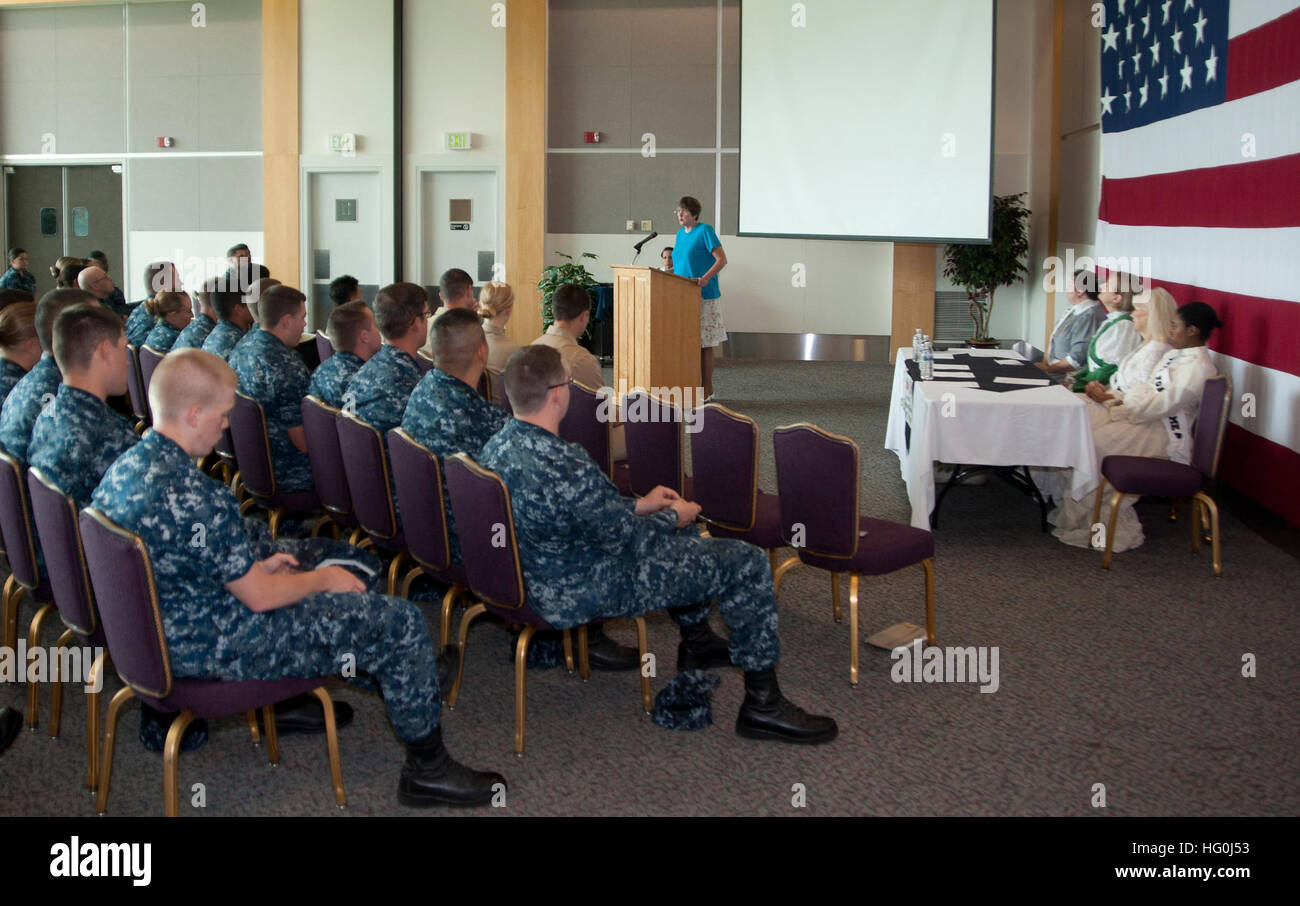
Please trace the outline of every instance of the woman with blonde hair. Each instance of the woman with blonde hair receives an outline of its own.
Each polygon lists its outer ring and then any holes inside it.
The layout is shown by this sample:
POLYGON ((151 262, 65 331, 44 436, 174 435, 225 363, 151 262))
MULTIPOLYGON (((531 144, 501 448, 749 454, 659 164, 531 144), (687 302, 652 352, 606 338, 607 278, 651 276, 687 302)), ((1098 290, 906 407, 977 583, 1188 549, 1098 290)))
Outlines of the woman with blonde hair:
POLYGON ((35 328, 36 302, 18 302, 6 306, 0 313, 0 404, 18 382, 28 372, 41 357, 42 352, 35 328))
POLYGON ((148 307, 148 313, 157 320, 147 336, 143 345, 164 353, 170 351, 180 333, 193 318, 192 302, 188 293, 182 292, 163 291, 142 303, 148 307))
POLYGON ((520 347, 506 336, 505 328, 510 319, 513 310, 514 298, 513 290, 507 283, 494 281, 484 285, 480 292, 478 312, 483 321, 483 326, 489 350, 488 354, 487 367, 496 371, 504 371, 510 355, 520 347))

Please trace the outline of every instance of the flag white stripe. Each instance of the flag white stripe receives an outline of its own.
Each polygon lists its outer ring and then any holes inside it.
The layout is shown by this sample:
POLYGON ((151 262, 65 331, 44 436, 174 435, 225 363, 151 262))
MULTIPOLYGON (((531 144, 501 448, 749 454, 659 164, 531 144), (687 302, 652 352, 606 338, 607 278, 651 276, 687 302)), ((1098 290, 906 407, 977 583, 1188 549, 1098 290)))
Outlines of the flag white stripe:
POLYGON ((1270 90, 1154 123, 1141 128, 1103 135, 1103 172, 1107 178, 1132 178, 1162 173, 1246 163, 1251 161, 1276 158, 1300 152, 1300 79, 1270 90), (1195 135, 1197 140, 1189 141, 1188 135, 1195 135), (1254 157, 1247 157, 1244 152, 1253 152, 1254 157))
POLYGON ((1289 12, 1297 7, 1295 0, 1239 0, 1230 4, 1229 11, 1228 38, 1230 39, 1271 21, 1289 12))
POLYGON ((1131 262, 1129 271, 1177 283, 1242 295, 1300 302, 1300 228, 1247 229, 1116 225, 1099 220, 1094 249, 1096 257, 1127 257, 1131 262), (1150 268, 1140 266, 1148 258, 1150 268))
POLYGON ((1300 376, 1272 369, 1214 352, 1213 357, 1220 372, 1231 376, 1234 399, 1231 406, 1229 419, 1232 423, 1300 454, 1300 421, 1291 414, 1300 411, 1300 376), (1253 395, 1253 416, 1246 415, 1248 402, 1244 394, 1253 395))

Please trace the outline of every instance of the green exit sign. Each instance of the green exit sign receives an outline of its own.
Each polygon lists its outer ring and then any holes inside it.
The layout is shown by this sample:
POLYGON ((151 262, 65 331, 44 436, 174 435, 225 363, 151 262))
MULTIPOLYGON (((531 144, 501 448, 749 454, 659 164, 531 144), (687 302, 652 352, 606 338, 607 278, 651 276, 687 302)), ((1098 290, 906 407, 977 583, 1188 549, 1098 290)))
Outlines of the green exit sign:
POLYGON ((446 135, 446 144, 447 150, 470 150, 472 146, 471 139, 472 134, 469 132, 448 132, 446 135))

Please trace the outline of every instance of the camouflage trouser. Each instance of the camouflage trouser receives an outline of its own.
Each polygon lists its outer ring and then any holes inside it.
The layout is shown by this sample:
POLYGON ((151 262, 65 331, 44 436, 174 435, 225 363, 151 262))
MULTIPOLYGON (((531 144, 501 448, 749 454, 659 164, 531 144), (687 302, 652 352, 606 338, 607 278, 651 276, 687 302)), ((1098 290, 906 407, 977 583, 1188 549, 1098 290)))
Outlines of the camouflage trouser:
POLYGON ((633 595, 621 608, 612 602, 591 617, 636 616, 648 609, 667 609, 671 618, 680 625, 695 625, 707 619, 714 599, 730 632, 730 654, 733 665, 745 670, 760 670, 774 665, 779 656, 777 608, 768 558, 761 549, 740 540, 701 538, 693 526, 669 535, 656 537, 639 552, 633 595))
POLYGON ((408 743, 424 738, 440 724, 440 700, 435 653, 422 613, 408 601, 374 592, 384 584, 384 574, 375 555, 330 538, 274 541, 272 550, 258 544, 257 556, 265 557, 277 551, 292 553, 305 569, 326 558, 339 557, 360 561, 375 570, 370 592, 341 594, 317 593, 289 606, 264 613, 265 622, 255 647, 244 646, 236 664, 221 671, 231 679, 273 679, 296 676, 330 676, 353 669, 370 675, 379 684, 390 719, 399 738, 408 743))

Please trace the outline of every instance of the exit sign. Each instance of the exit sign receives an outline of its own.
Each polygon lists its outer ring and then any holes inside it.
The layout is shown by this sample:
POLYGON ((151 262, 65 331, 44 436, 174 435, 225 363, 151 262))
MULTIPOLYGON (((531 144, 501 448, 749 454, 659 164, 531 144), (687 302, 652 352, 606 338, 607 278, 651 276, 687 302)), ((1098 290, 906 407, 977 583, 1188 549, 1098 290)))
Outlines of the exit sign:
POLYGON ((470 150, 472 147, 472 133, 468 132, 446 132, 446 146, 447 150, 455 151, 460 150, 470 150))

